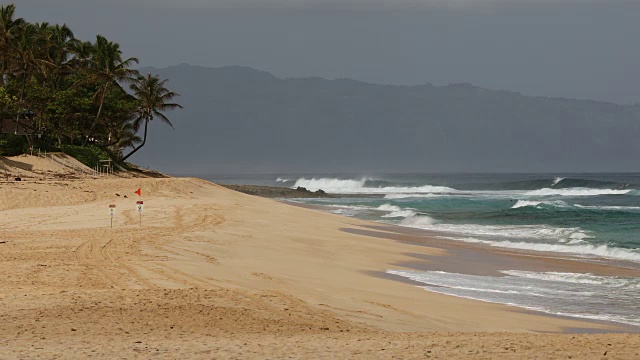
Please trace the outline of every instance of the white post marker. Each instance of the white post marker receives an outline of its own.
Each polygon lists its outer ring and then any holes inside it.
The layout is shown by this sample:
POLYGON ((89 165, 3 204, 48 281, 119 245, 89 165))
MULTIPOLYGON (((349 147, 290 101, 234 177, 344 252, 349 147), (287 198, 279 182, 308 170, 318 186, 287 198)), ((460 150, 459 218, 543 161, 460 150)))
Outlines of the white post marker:
POLYGON ((140 221, 140 228, 142 225, 142 219, 143 205, 144 207, 143 201, 139 200, 136 204, 136 209, 139 213, 140 221))
POLYGON ((111 229, 113 226, 113 218, 115 215, 116 209, 116 205, 114 204, 110 204, 109 207, 109 213, 111 220, 111 229))

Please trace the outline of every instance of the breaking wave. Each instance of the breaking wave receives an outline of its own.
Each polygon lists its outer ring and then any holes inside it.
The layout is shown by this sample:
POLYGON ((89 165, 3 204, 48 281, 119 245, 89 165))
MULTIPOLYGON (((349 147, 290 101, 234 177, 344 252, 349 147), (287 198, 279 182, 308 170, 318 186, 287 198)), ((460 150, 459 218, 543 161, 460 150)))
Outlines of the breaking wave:
POLYGON ((539 209, 542 208, 542 205, 564 208, 562 207, 569 207, 569 206, 566 202, 558 200, 556 201, 538 201, 522 200, 518 200, 514 206, 512 206, 513 209, 527 207, 534 207, 539 209))
MULTIPOLYGON (((535 225, 489 225, 467 224, 448 224, 432 222, 428 223, 423 223, 419 221, 413 222, 410 218, 406 218, 400 225, 434 231, 458 234, 471 236, 496 237, 520 239, 540 239, 553 240, 559 242, 566 242, 577 239, 582 240, 591 237, 591 234, 577 227, 564 228, 535 225)), ((423 216, 417 216, 414 218, 419 218, 423 216)))
POLYGON ((547 201, 529 200, 519 200, 510 208, 514 209, 530 207, 531 208, 541 209, 558 208, 565 208, 581 209, 601 211, 610 211, 633 212, 640 211, 640 206, 599 206, 591 205, 569 204, 560 200, 547 201))
POLYGON ((603 210, 622 211, 636 211, 640 210, 640 206, 590 206, 575 204, 574 206, 578 208, 588 209, 593 210, 603 210))
POLYGON ((397 206, 389 204, 384 204, 380 206, 375 210, 388 211, 388 214, 381 216, 384 218, 409 217, 417 215, 415 211, 411 209, 403 209, 397 206))
POLYGON ((395 199, 418 198, 433 198, 446 196, 448 195, 438 194, 408 194, 401 193, 397 194, 388 194, 383 197, 386 199, 392 200, 395 199))
POLYGON ((588 273, 576 273, 554 272, 538 272, 514 270, 499 271, 504 274, 516 277, 531 279, 578 284, 583 284, 600 285, 616 287, 624 287, 637 288, 640 283, 640 279, 605 276, 599 276, 588 273))
POLYGON ((408 227, 421 228, 425 228, 435 224, 436 220, 428 216, 424 215, 414 216, 408 217, 404 219, 400 222, 400 225, 408 227))
POLYGON ((463 238, 449 235, 439 237, 453 240, 484 244, 489 246, 540 252, 549 252, 569 254, 586 257, 595 257, 640 262, 640 249, 630 249, 613 247, 606 244, 594 245, 584 241, 593 237, 591 233, 577 227, 567 228, 531 225, 488 225, 466 224, 442 224, 427 216, 416 215, 408 217, 397 223, 402 226, 423 229, 443 233, 463 235, 463 238))
POLYGON ((502 241, 483 240, 471 237, 461 238, 442 236, 442 238, 473 243, 479 243, 495 247, 541 252, 550 252, 576 255, 584 257, 597 258, 602 258, 635 262, 640 262, 640 252, 636 249, 626 249, 609 246, 605 244, 601 245, 594 245, 588 244, 578 238, 566 241, 566 244, 560 243, 539 243, 519 241, 515 242, 506 240, 502 241))
POLYGON ((398 211, 403 210, 399 207, 394 205, 388 204, 383 204, 376 208, 377 210, 386 211, 398 211))
POLYGON ((553 181, 551 186, 555 186, 556 185, 562 181, 566 179, 562 177, 556 177, 553 181))
POLYGON ((583 188, 563 188, 559 189, 553 188, 545 188, 536 190, 529 191, 524 193, 525 196, 586 196, 609 195, 621 195, 630 193, 633 190, 629 189, 605 189, 583 188))
POLYGON ((509 305, 559 315, 598 320, 613 321, 635 325, 640 325, 637 303, 637 290, 640 283, 637 278, 630 278, 599 276, 588 274, 549 272, 538 273, 529 271, 505 270, 500 272, 505 276, 484 276, 436 271, 386 270, 387 273, 406 278, 422 284, 418 286, 430 291, 459 297, 509 305))
POLYGON ((314 178, 310 179, 302 178, 296 181, 292 188, 303 187, 311 191, 316 191, 321 189, 328 193, 339 194, 417 194, 440 193, 453 193, 458 191, 450 187, 425 185, 412 187, 408 186, 367 186, 367 182, 375 180, 368 178, 363 178, 358 180, 348 179, 326 178, 314 178))

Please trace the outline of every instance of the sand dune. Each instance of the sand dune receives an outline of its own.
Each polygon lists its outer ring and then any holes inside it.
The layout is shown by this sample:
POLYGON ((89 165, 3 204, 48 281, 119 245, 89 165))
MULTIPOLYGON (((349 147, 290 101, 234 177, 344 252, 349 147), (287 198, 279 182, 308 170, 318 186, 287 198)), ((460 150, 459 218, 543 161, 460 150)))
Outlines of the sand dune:
POLYGON ((408 259, 408 253, 447 256, 443 250, 342 231, 368 227, 366 222, 241 194, 198 179, 102 179, 90 180, 7 183, 0 185, 0 352, 0 358, 83 357, 238 358, 468 358, 600 358, 628 359, 640 356, 639 335, 615 334, 602 335, 540 334, 574 329, 612 331, 623 329, 608 325, 522 312, 517 309, 430 293, 410 285, 373 275, 408 259), (145 205, 142 221, 135 210, 136 188, 142 188, 145 205), (108 203, 117 205, 113 229, 109 228, 108 203))

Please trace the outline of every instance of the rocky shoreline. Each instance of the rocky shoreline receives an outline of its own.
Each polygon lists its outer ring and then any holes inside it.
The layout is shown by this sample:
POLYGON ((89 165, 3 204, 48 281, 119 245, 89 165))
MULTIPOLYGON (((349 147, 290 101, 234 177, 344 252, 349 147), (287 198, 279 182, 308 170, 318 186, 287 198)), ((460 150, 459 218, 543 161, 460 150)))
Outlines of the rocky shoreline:
POLYGON ((299 187, 295 189, 283 187, 251 185, 232 185, 220 184, 221 186, 240 192, 247 194, 269 198, 329 198, 334 196, 328 194, 322 190, 318 190, 313 192, 303 187, 299 187))

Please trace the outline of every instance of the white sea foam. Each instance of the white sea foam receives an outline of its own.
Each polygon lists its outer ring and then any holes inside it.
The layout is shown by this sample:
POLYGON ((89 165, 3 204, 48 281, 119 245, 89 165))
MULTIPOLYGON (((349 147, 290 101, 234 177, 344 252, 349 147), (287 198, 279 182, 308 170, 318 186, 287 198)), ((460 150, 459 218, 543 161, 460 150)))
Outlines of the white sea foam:
POLYGON ((582 209, 599 210, 624 211, 636 211, 640 210, 640 206, 593 206, 576 204, 570 205, 564 201, 558 200, 549 201, 535 200, 518 200, 512 208, 532 207, 540 209, 544 206, 550 206, 560 208, 565 208, 574 207, 582 209))
POLYGON ((321 189, 328 193, 341 194, 409 194, 414 193, 418 194, 437 193, 450 193, 458 191, 449 187, 425 185, 414 187, 365 187, 366 181, 371 179, 366 178, 362 178, 358 180, 348 180, 332 178, 314 178, 310 179, 302 178, 297 180, 293 186, 294 189, 299 186, 304 187, 311 191, 316 191, 321 189))
POLYGON ((556 185, 560 182, 566 178, 562 177, 556 177, 553 181, 551 186, 555 186, 556 185))
POLYGON ((405 210, 395 211, 388 214, 381 216, 384 218, 393 218, 402 217, 406 218, 409 217, 413 217, 418 214, 415 211, 408 209, 405 210))
POLYGON ((345 216, 352 217, 356 215, 348 209, 336 209, 338 210, 334 210, 330 211, 331 213, 345 216))
POLYGON ((404 219, 400 222, 400 225, 408 227, 423 228, 428 227, 436 223, 435 219, 425 215, 421 215, 419 216, 411 216, 404 219))
POLYGON ((281 182, 283 183, 291 181, 291 180, 284 178, 278 177, 276 180, 276 182, 281 182))
POLYGON ((548 240, 573 239, 583 239, 591 237, 590 233, 586 232, 578 227, 566 228, 532 225, 489 225, 467 224, 447 224, 431 222, 432 223, 412 222, 409 218, 399 224, 403 226, 420 228, 428 230, 474 236, 511 238, 520 239, 544 239, 548 240))
POLYGON ((534 201, 522 200, 518 200, 514 206, 511 207, 513 208, 532 207, 536 207, 542 203, 544 202, 540 201, 534 201))
POLYGON ((409 217, 417 215, 415 211, 411 209, 404 209, 394 205, 388 204, 383 204, 376 208, 376 210, 385 211, 390 212, 382 216, 384 218, 409 217))
POLYGON ((500 273, 516 277, 531 279, 577 284, 586 284, 607 286, 616 287, 627 287, 637 285, 640 281, 639 279, 605 276, 599 276, 588 273, 576 273, 554 272, 538 272, 515 270, 505 270, 500 273))
POLYGON ((569 207, 569 205, 565 202, 560 200, 552 201, 543 201, 523 200, 518 200, 515 205, 511 208, 533 207, 537 208, 541 208, 541 205, 545 205, 550 206, 563 208, 561 207, 569 207))
POLYGON ((640 210, 640 207, 636 206, 585 206, 577 204, 573 206, 580 208, 596 210, 604 210, 625 211, 635 211, 640 210))
POLYGON ((524 193, 525 196, 586 196, 609 195, 617 195, 626 194, 632 191, 629 189, 624 190, 622 189, 604 189, 582 188, 566 188, 560 189, 544 188, 542 189, 529 191, 524 193))
POLYGON ((504 304, 559 315, 601 320, 614 321, 636 325, 640 324, 637 309, 637 291, 640 281, 636 278, 628 278, 597 276, 589 274, 550 272, 542 273, 528 271, 512 270, 501 271, 505 276, 496 277, 461 274, 436 271, 387 270, 387 273, 407 278, 422 284, 421 287, 429 291, 465 298, 504 304))
POLYGON ((396 199, 415 198, 434 198, 446 196, 448 195, 436 194, 405 194, 401 193, 399 194, 387 194, 383 197, 386 199, 396 199))
POLYGON ((590 257, 603 258, 636 262, 640 262, 640 252, 636 249, 626 249, 606 246, 606 244, 598 245, 587 244, 582 239, 568 240, 564 240, 564 243, 539 243, 519 241, 500 241, 486 240, 470 237, 455 237, 441 236, 442 238, 473 243, 481 243, 489 246, 540 252, 548 252, 568 254, 586 257, 590 257))
POLYGON ((401 211, 402 209, 398 206, 393 205, 389 204, 383 204, 376 208, 376 210, 387 211, 401 211))
POLYGON ((569 241, 568 242, 569 245, 573 245, 583 243, 586 241, 579 239, 573 239, 569 241))
POLYGON ((515 277, 511 279, 513 281, 499 281, 507 278, 452 273, 440 271, 389 270, 386 271, 388 273, 408 278, 412 280, 426 284, 445 287, 453 289, 477 292, 482 292, 504 294, 515 294, 545 297, 550 295, 565 294, 585 296, 589 296, 594 293, 581 290, 569 289, 564 290, 557 287, 553 288, 534 286, 536 285, 524 280, 519 280, 515 277))
POLYGON ((366 206, 350 205, 330 204, 328 205, 323 205, 321 206, 340 208, 344 209, 359 210, 366 210, 377 209, 372 207, 366 206))

